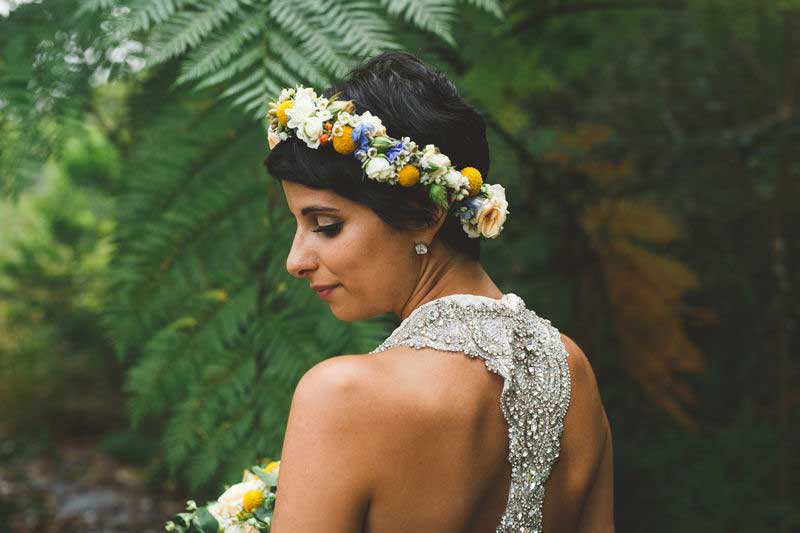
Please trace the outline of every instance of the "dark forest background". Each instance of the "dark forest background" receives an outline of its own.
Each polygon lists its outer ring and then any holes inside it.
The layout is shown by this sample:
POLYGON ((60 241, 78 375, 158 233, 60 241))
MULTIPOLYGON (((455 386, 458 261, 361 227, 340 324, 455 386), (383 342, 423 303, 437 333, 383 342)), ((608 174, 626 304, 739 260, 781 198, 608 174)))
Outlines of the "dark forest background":
POLYGON ((293 230, 280 190, 264 172, 266 101, 296 83, 323 88, 359 61, 387 49, 406 49, 444 71, 488 121, 493 164, 486 180, 506 186, 512 212, 501 240, 484 242, 482 263, 504 292, 514 292, 582 346, 594 367, 614 435, 616 520, 618 532, 787 532, 800 530, 798 350, 800 346, 800 2, 793 0, 268 1, 264 0, 0 0, 0 343, 0 531, 155 531, 189 499, 210 499, 258 458, 278 457, 293 388, 305 369, 331 355, 369 352, 396 325, 386 316, 362 323, 343 324, 284 268, 293 230))

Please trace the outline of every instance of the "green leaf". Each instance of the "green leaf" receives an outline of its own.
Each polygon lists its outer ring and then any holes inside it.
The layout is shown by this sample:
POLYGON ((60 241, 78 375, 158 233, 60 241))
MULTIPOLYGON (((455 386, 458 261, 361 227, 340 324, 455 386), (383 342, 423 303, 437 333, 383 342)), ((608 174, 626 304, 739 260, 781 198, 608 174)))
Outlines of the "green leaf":
POLYGON ((192 523, 192 525, 196 527, 199 533, 218 533, 219 529, 219 524, 217 521, 206 507, 199 507, 195 513, 192 523))

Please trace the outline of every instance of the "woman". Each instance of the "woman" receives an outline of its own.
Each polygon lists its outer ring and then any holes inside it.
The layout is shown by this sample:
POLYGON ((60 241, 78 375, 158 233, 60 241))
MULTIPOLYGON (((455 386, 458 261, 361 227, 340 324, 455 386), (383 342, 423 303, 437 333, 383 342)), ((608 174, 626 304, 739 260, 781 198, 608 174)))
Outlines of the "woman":
POLYGON ((290 275, 307 280, 339 320, 353 321, 391 312, 402 322, 373 352, 332 357, 311 368, 300 380, 293 398, 282 452, 280 481, 272 527, 273 533, 431 532, 446 533, 613 531, 612 437, 591 366, 578 346, 531 310, 513 293, 503 294, 479 264, 480 238, 497 238, 508 214, 503 186, 482 183, 490 167, 484 119, 460 97, 451 81, 410 54, 388 51, 366 62, 320 97, 310 88, 285 89, 269 113, 271 152, 266 161, 269 173, 280 181, 297 228, 286 265, 290 275))

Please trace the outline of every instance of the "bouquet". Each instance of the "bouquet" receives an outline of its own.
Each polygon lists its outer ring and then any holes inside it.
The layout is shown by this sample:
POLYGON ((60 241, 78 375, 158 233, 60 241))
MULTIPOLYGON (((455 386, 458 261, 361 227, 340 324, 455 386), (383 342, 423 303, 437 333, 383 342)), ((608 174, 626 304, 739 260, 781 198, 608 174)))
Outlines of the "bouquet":
POLYGON ((225 492, 216 500, 200 507, 192 500, 187 501, 187 511, 177 515, 165 525, 165 530, 183 533, 255 533, 259 531, 270 531, 277 488, 277 483, 280 461, 273 461, 264 466, 256 465, 244 471, 242 482, 226 488, 225 492))

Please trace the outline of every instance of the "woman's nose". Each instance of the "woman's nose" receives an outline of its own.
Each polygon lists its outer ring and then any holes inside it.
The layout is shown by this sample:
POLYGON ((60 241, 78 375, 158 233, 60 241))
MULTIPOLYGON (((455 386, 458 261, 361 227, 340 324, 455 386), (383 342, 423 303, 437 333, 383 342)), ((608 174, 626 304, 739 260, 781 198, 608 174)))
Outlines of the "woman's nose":
POLYGON ((305 278, 316 266, 316 259, 310 249, 304 245, 298 235, 296 235, 286 261, 286 267, 288 272, 293 276, 299 278, 305 278))

